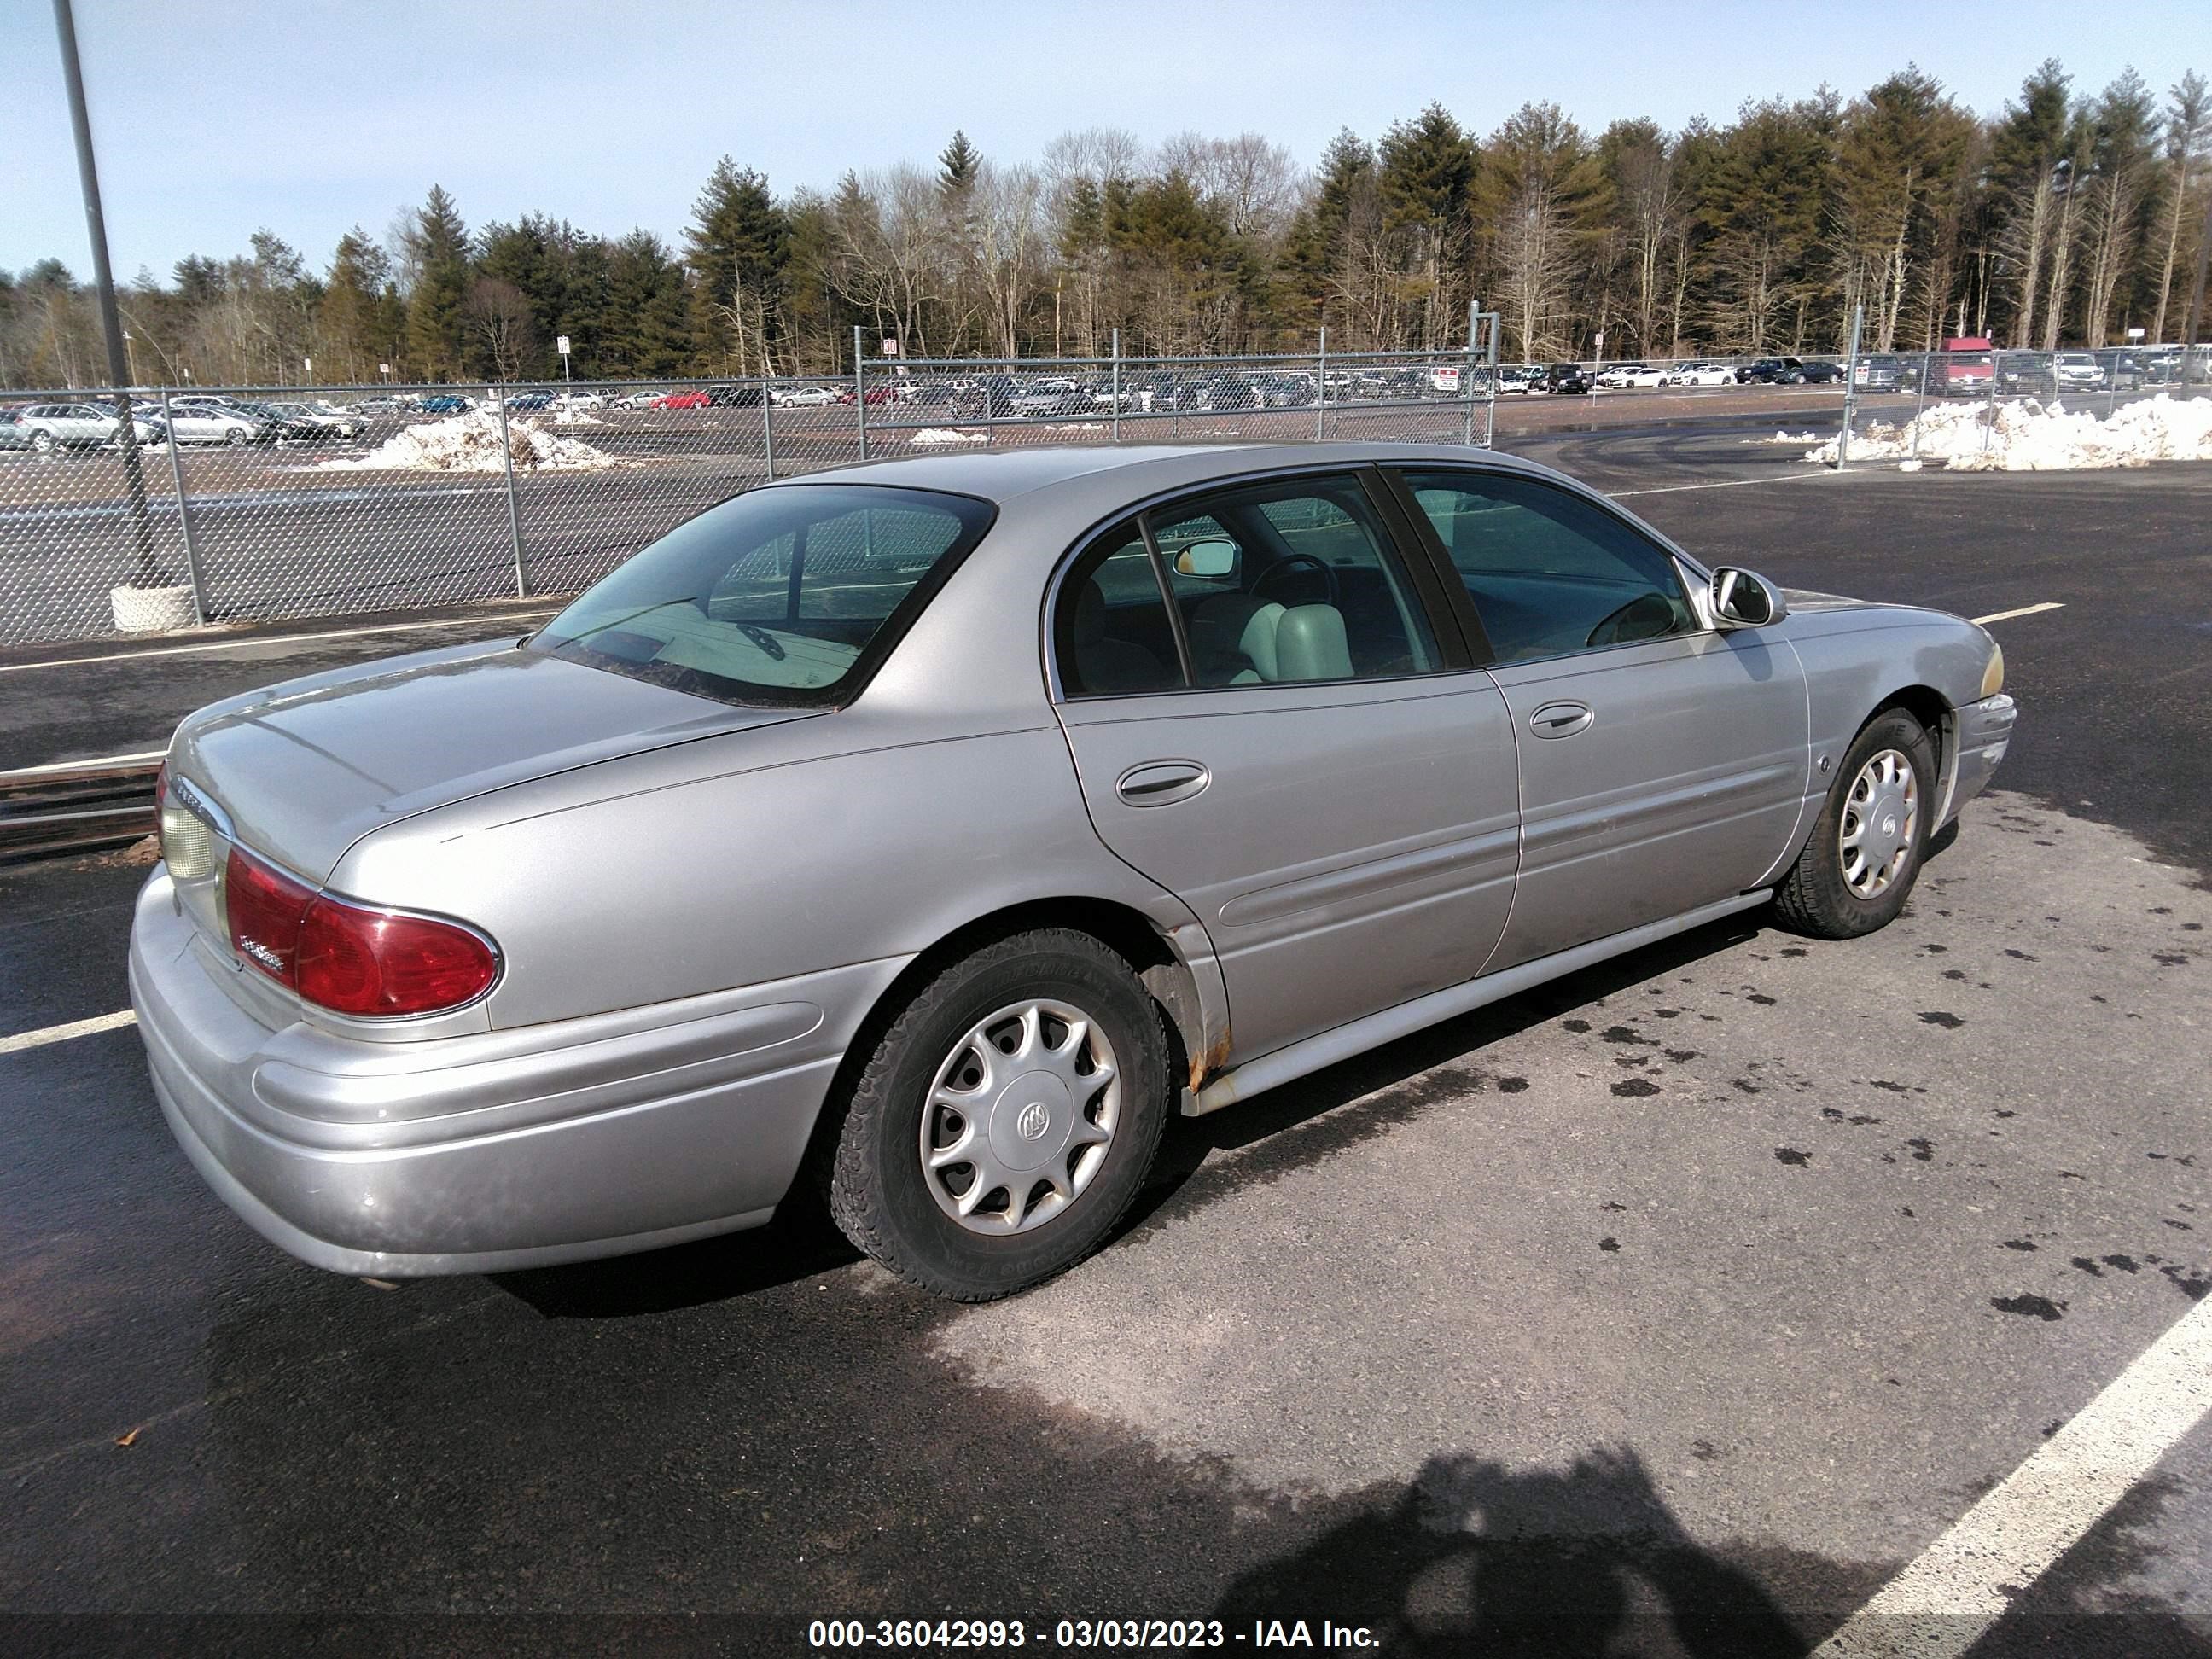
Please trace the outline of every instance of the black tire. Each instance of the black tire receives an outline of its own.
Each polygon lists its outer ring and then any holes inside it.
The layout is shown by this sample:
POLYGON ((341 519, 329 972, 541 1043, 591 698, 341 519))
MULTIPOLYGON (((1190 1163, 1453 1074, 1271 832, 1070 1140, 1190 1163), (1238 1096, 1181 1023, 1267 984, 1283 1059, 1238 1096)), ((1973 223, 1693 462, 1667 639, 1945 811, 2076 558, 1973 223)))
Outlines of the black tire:
POLYGON ((234 428, 228 430, 224 441, 227 446, 232 447, 244 447, 250 441, 250 434, 246 431, 234 428))
POLYGON ((33 453, 44 455, 54 453, 60 447, 53 434, 41 430, 33 433, 31 440, 31 447, 33 453))
POLYGON ((1150 1172, 1170 1109, 1170 1044, 1158 1008, 1122 957, 1086 933, 1044 928, 1008 937, 945 968, 915 995, 878 1042, 852 1091, 836 1145, 830 1190, 830 1213, 854 1245, 921 1289, 963 1303, 995 1300, 1061 1273, 1098 1248, 1126 1212, 1150 1172), (920 1155, 923 1112, 938 1071, 968 1030, 996 1011, 1028 997, 1066 1003, 1091 1016, 1115 1056, 1121 1079, 1120 1116, 1095 1174, 1057 1213, 1028 1231, 992 1235, 970 1231, 946 1213, 932 1191, 920 1155))
POLYGON ((1886 926, 1903 909, 1916 880, 1934 830, 1938 773, 1934 744, 1924 727, 1906 710, 1893 708, 1882 712, 1863 727, 1848 750, 1807 843, 1774 894, 1774 908, 1784 926, 1822 939, 1842 939, 1863 936, 1886 926), (1866 898, 1853 890, 1846 878, 1840 842, 1852 792, 1868 763, 1886 750, 1898 751, 1909 760, 1917 785, 1917 808, 1905 862, 1879 893, 1866 898))

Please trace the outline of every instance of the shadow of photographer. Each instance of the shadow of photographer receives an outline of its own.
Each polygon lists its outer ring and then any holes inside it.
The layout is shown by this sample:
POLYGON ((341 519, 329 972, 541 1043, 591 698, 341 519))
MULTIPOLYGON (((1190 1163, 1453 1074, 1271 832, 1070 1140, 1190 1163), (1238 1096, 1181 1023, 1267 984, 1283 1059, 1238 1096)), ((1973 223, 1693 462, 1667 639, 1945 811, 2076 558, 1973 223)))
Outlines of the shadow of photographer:
POLYGON ((1392 1654, 1575 1659, 1624 1653, 1681 1654, 1692 1659, 1798 1659, 1810 1646, 1757 1580, 1694 1543, 1658 1493, 1640 1457, 1627 1448, 1597 1447, 1564 1469, 1518 1469, 1467 1454, 1433 1456, 1393 1503, 1337 1524, 1303 1548, 1239 1577, 1215 1609, 1231 1632, 1249 1632, 1255 1623, 1304 1619, 1318 1646, 1322 1625, 1364 1626, 1392 1654))

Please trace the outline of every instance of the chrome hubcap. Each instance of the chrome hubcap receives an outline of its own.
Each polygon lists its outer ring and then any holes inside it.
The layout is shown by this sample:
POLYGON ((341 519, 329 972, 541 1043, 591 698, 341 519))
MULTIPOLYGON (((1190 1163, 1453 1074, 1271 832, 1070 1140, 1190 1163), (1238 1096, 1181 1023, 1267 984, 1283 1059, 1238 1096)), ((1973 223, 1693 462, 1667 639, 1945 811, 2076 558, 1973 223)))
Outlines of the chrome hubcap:
POLYGON ((1003 1007, 975 1024, 952 1048, 935 1074, 921 1119, 919 1149, 926 1183, 940 1209, 966 1230, 992 1236, 1021 1232, 1045 1224, 1074 1200, 1102 1169, 1120 1120, 1121 1084, 1114 1051, 1091 1017, 1070 1004, 1029 1000, 1003 1007))
POLYGON ((1909 758, 1896 750, 1885 750, 1870 757, 1856 779, 1844 805, 1839 837, 1841 863, 1846 884, 1856 896, 1870 900, 1884 893, 1904 871, 1915 845, 1919 797, 1917 777, 1909 758))

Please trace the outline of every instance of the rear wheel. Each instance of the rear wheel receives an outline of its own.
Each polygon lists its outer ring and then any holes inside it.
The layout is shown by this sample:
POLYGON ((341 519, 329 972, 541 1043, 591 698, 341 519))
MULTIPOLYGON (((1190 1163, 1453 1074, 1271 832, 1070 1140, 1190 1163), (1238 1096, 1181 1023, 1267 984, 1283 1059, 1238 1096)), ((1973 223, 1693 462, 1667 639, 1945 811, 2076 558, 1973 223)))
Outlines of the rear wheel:
POLYGON ((1063 1271, 1098 1247, 1127 1209, 1150 1170, 1170 1109, 1169 1045, 1158 1009, 1124 960, 1093 937, 1050 928, 1012 936, 945 968, 915 995, 878 1042, 854 1088, 838 1141, 830 1188, 830 1212, 849 1239, 878 1261, 921 1287, 963 1302, 995 1299, 1063 1271))
POLYGON ((31 446, 34 453, 43 455, 52 454, 58 447, 57 441, 52 433, 40 429, 32 434, 31 446))
POLYGON ((1901 911, 1913 885, 1931 832, 1937 772, 1933 743, 1920 722, 1903 709, 1891 709, 1872 720, 1854 741, 1801 856, 1776 890, 1775 908, 1785 925, 1817 937, 1840 939, 1861 936, 1885 926, 1901 911))

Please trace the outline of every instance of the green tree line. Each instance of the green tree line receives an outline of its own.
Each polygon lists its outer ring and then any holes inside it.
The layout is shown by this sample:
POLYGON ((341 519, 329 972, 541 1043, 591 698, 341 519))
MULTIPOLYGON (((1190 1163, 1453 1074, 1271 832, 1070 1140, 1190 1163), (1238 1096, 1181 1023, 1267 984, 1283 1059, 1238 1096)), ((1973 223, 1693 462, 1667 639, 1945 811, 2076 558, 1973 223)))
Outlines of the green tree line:
MULTIPOLYGON (((1310 171, 1266 136, 1179 137, 1152 148, 1113 128, 1063 134, 1032 161, 997 161, 957 132, 939 155, 785 193, 726 155, 705 179, 678 246, 643 228, 612 239, 541 213, 472 226, 438 185, 381 240, 356 226, 319 270, 267 230, 238 257, 185 258, 165 283, 145 271, 120 295, 137 379, 178 384, 413 381, 557 379, 556 337, 568 336, 579 378, 723 377, 849 370, 854 327, 913 356, 1103 355, 1116 330, 1128 356, 1308 349, 1322 326, 1341 350, 1443 347, 1464 342, 1470 301, 1501 313, 1508 355, 1528 359, 1627 355, 1835 350, 1861 306, 1871 349, 1930 349, 1948 335, 1990 335, 2008 347, 2101 346, 2140 326, 2154 340, 2179 337, 2212 191, 2212 99, 2194 71, 2160 96, 2130 69, 2100 91, 2079 91, 2052 59, 1994 117, 1977 117, 1913 65, 1859 94, 1747 103, 1727 125, 1623 119, 1591 136, 1554 103, 1527 103, 1484 137, 1435 104, 1370 139, 1342 131, 1310 171)), ((55 258, 0 278, 0 384, 94 385, 106 377, 88 290, 55 258)))

